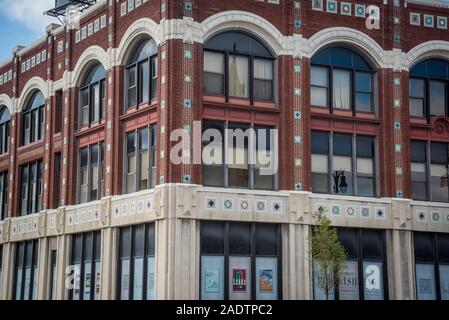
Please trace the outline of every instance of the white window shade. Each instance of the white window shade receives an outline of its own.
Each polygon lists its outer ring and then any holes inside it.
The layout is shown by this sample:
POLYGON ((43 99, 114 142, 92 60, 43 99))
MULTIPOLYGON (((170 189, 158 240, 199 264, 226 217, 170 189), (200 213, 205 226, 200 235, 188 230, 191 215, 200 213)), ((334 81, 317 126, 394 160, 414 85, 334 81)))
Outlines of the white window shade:
POLYGON ((228 167, 231 169, 247 169, 248 167, 248 151, 246 148, 238 147, 232 147, 232 146, 228 148, 228 167))
POLYGON ((249 83, 248 58, 235 56, 229 56, 229 92, 230 96, 239 97, 244 97, 249 98, 249 83))
POLYGON ((373 166, 373 162, 371 159, 361 158, 357 158, 357 172, 362 174, 373 175, 374 171, 373 166))
POLYGON ((328 157, 327 155, 323 155, 313 154, 312 157, 312 172, 319 173, 327 173, 328 171, 328 157))
POLYGON ((352 171, 351 157, 335 156, 333 156, 333 169, 335 170, 339 170, 352 171))
POLYGON ((412 172, 421 173, 425 173, 426 171, 426 167, 425 163, 420 163, 412 162, 411 165, 411 170, 412 172))
POLYGON ((273 69, 272 62, 271 60, 255 59, 254 62, 254 77, 258 79, 267 80, 272 80, 273 78, 273 69))
POLYGON ((438 165, 432 164, 431 167, 431 176, 438 177, 445 177, 448 175, 448 171, 446 166, 444 165, 438 165))
POLYGON ((223 74, 224 72, 224 58, 223 54, 211 52, 206 51, 204 55, 204 71, 207 72, 223 74))

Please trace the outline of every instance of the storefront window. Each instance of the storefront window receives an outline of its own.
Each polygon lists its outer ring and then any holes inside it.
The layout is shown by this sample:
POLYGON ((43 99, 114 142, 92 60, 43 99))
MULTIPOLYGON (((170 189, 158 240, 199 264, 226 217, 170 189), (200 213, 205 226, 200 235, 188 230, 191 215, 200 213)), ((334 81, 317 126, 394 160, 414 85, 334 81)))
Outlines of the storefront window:
POLYGON ((279 227, 275 225, 236 223, 203 222, 201 228, 201 299, 206 300, 275 300, 280 298, 280 244, 279 227))

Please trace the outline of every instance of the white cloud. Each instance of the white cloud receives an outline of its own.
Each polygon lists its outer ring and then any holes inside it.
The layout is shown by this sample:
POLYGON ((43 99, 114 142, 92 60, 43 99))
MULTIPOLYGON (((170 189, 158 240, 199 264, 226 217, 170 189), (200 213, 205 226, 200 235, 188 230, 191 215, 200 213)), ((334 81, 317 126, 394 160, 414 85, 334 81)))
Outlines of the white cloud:
POLYGON ((16 21, 26 26, 29 30, 39 34, 44 32, 46 26, 50 23, 57 23, 57 19, 43 15, 43 12, 54 7, 54 0, 0 0, 0 11, 4 16, 16 21))

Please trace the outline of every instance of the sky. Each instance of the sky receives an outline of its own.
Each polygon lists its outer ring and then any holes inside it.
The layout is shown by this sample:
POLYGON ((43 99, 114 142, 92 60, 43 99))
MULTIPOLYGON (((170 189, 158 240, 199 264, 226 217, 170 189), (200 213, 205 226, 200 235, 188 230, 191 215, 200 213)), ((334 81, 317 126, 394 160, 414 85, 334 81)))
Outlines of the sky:
POLYGON ((36 41, 45 35, 45 27, 50 23, 59 23, 58 19, 43 15, 44 11, 53 8, 55 0, 0 0, 0 63, 11 57, 12 49, 18 45, 26 46, 36 41))

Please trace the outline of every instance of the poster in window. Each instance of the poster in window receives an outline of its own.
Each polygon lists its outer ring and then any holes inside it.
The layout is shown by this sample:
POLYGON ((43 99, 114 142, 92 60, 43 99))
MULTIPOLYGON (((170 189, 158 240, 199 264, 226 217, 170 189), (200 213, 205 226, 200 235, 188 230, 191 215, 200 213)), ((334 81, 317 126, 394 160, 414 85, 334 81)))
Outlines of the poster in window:
POLYGON ((314 295, 314 299, 317 300, 334 300, 335 298, 334 289, 330 290, 329 295, 327 298, 322 284, 324 283, 320 269, 321 267, 319 262, 315 261, 314 260, 313 267, 313 273, 314 295))
POLYGON ((100 262, 96 262, 95 265, 95 300, 100 300, 101 279, 100 264, 100 262))
POLYGON ((201 256, 201 300, 224 300, 224 256, 201 256))
POLYGON ((278 278, 278 272, 277 268, 278 264, 278 258, 267 258, 257 257, 256 260, 256 300, 274 300, 278 299, 278 290, 277 286, 278 278))
POLYGON ((416 264, 416 277, 417 299, 420 300, 435 300, 436 298, 435 272, 433 264, 416 264))
POLYGON ((155 273, 154 269, 155 259, 154 257, 148 257, 147 260, 147 300, 154 300, 155 298, 155 273))
POLYGON ((74 281, 74 288, 73 299, 75 300, 79 300, 80 298, 81 290, 80 285, 81 287, 81 275, 80 271, 81 269, 81 265, 77 265, 75 266, 74 281))
POLYGON ((365 300, 384 300, 383 275, 383 266, 382 262, 375 262, 366 261, 363 262, 364 282, 364 296, 365 300))
POLYGON ((29 267, 28 266, 25 270, 25 275, 24 292, 24 296, 27 301, 30 293, 31 279, 31 268, 29 267))
POLYGON ((441 299, 444 300, 449 300, 449 265, 441 265, 439 266, 440 276, 440 281, 441 295, 441 299))
POLYGON ((358 261, 348 261, 345 267, 341 271, 340 275, 339 290, 339 300, 359 300, 359 294, 358 271, 358 261))
POLYGON ((247 300, 251 299, 251 257, 230 257, 229 260, 229 299, 232 300, 247 300))
POLYGON ((232 288, 233 292, 247 292, 247 270, 245 269, 233 269, 233 284, 232 288))
POLYGON ((143 258, 137 258, 135 259, 134 260, 134 267, 133 288, 133 299, 136 300, 142 300, 143 298, 143 258))
POLYGON ((130 270, 129 272, 130 264, 130 260, 128 259, 123 259, 121 262, 121 275, 120 286, 121 290, 120 299, 123 300, 128 300, 129 298, 129 286, 130 280, 129 282, 130 270))
POLYGON ((220 291, 220 269, 218 268, 206 268, 205 271, 205 292, 210 293, 219 293, 220 291))

